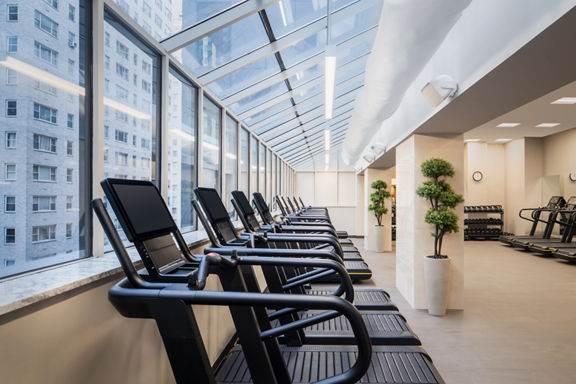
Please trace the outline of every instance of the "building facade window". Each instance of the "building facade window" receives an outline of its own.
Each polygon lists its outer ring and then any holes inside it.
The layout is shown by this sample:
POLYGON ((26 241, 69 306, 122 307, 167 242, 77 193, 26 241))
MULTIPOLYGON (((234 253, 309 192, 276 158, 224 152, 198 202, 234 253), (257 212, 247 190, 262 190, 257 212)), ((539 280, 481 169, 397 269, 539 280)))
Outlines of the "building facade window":
POLYGON ((73 209, 73 196, 69 195, 67 196, 66 197, 66 210, 69 211, 73 209))
POLYGON ((5 228, 5 234, 4 243, 7 244, 15 244, 16 242, 16 229, 14 228, 5 228))
POLYGON ((18 74, 15 70, 8 68, 6 68, 6 84, 9 85, 16 85, 17 83, 18 78, 18 74))
POLYGON ((6 100, 6 116, 9 117, 16 117, 17 115, 17 101, 15 100, 6 100))
POLYGON ((76 48, 77 44, 76 41, 76 37, 75 33, 69 31, 68 34, 68 46, 71 48, 76 48))
POLYGON ((34 52, 35 56, 55 66, 57 65, 58 59, 58 53, 56 50, 52 49, 45 45, 35 40, 34 45, 34 52))
POLYGON ((45 15, 37 10, 35 10, 34 23, 35 27, 47 33, 53 37, 58 38, 58 23, 57 23, 49 17, 45 15))
POLYGON ((56 211, 56 196, 33 196, 33 200, 32 209, 33 212, 52 212, 56 211))
POLYGON ((55 240, 56 236, 56 224, 50 225, 36 226, 32 227, 32 242, 35 243, 47 241, 55 240))
POLYGON ((6 164, 5 167, 5 180, 10 181, 15 181, 16 179, 17 174, 16 173, 17 171, 16 164, 6 164))
POLYGON ((19 15, 18 9, 18 5, 13 4, 9 4, 8 6, 7 4, 7 20, 10 21, 15 22, 13 21, 18 21, 19 15))
POLYGON ((60 0, 44 0, 44 2, 48 4, 55 9, 58 9, 58 1, 60 0))
POLYGON ((17 133, 15 132, 6 132, 6 143, 5 147, 8 149, 12 149, 16 148, 16 143, 17 133))
POLYGON ((124 131, 120 130, 116 129, 118 130, 115 130, 115 140, 120 142, 127 143, 128 139, 128 133, 124 131))
POLYGON ((66 238, 72 238, 72 223, 66 223, 66 235, 65 233, 66 238))
POLYGON ((69 113, 68 115, 67 113, 67 128, 74 128, 74 115, 69 113))
POLYGON ((116 152, 116 165, 125 166, 129 165, 128 164, 128 154, 120 152, 116 152))
POLYGON ((116 63, 116 74, 123 79, 127 81, 128 81, 129 71, 127 68, 118 63, 116 63))
POLYGON ((73 169, 71 168, 67 168, 66 179, 67 183, 72 183, 73 181, 73 169))
POLYGON ((18 51, 18 37, 16 36, 9 36, 7 39, 7 51, 10 53, 14 53, 18 51))
POLYGON ((53 182, 57 181, 56 180, 56 172, 57 168, 55 167, 39 165, 33 165, 33 181, 53 182))
POLYGON ((16 197, 14 196, 5 196, 4 203, 5 201, 4 208, 4 212, 9 213, 15 213, 16 211, 16 197))
POLYGON ((67 156, 73 156, 73 141, 69 141, 68 139, 66 146, 66 150, 67 156))
POLYGON ((57 109, 52 108, 38 103, 34 103, 34 110, 33 115, 34 119, 39 120, 50 123, 55 124, 57 123, 57 109))
POLYGON ((76 8, 73 5, 69 4, 68 9, 68 19, 72 21, 75 21, 76 8))
POLYGON ((119 41, 116 41, 116 52, 118 55, 119 56, 127 60, 128 60, 129 52, 129 48, 125 45, 119 41))
POLYGON ((43 135, 35 134, 33 136, 33 148, 36 150, 45 152, 56 153, 57 151, 57 138, 43 135))

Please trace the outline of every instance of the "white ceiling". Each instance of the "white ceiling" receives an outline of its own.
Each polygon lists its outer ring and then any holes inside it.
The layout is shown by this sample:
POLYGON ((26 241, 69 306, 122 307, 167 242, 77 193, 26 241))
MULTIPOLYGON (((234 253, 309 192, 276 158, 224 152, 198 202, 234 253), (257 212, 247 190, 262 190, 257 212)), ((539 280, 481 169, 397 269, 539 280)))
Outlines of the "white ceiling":
POLYGON ((474 139, 479 139, 486 142, 496 142, 497 139, 516 139, 526 137, 543 137, 576 127, 576 104, 550 104, 554 101, 563 97, 576 97, 576 81, 575 81, 528 103, 503 115, 465 133, 463 137, 467 140, 474 139), (561 125, 551 128, 534 127, 542 123, 558 123, 561 125), (515 127, 497 127, 502 123, 520 123, 520 125, 515 127))

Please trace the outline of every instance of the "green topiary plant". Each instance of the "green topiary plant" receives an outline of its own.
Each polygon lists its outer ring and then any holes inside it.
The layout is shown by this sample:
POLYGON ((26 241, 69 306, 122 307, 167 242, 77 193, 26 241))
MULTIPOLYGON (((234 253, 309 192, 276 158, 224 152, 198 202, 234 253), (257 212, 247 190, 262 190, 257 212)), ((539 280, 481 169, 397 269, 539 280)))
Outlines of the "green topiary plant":
POLYGON ((371 203, 368 208, 371 211, 373 211, 378 223, 378 227, 382 225, 382 216, 388 212, 388 210, 385 205, 385 199, 391 196, 390 192, 386 190, 387 186, 386 182, 380 180, 376 180, 371 184, 371 188, 376 189, 370 196, 371 203))
POLYGON ((423 162, 421 165, 421 171, 424 176, 431 180, 426 181, 417 189, 416 193, 430 202, 430 207, 425 216, 425 222, 434 225, 435 231, 431 234, 434 238, 434 258, 448 258, 442 254, 442 244, 444 235, 448 233, 458 232, 458 217, 453 210, 460 203, 464 201, 462 195, 455 193, 452 187, 444 178, 454 176, 454 168, 450 163, 444 160, 434 158, 423 162))

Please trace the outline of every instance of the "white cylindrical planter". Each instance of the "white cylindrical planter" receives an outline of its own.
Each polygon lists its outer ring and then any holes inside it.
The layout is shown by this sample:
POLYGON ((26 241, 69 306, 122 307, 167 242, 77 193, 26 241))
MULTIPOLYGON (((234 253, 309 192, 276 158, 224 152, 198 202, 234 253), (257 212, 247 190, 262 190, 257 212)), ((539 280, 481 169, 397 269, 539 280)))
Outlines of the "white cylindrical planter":
POLYGON ((372 242, 374 246, 374 251, 379 252, 383 252, 385 248, 385 227, 383 226, 377 226, 377 225, 373 227, 372 232, 372 242))
POLYGON ((427 256, 424 261, 424 273, 425 283, 428 305, 428 313, 435 316, 441 316, 445 315, 447 304, 447 299, 450 275, 450 258, 442 258, 438 259, 427 256))

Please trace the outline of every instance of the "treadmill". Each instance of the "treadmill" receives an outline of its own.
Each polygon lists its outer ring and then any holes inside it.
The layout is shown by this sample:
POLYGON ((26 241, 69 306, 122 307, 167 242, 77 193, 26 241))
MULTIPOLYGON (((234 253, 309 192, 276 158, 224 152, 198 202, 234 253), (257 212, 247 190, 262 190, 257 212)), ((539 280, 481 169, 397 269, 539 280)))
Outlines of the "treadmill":
MULTIPOLYGON (((271 225, 263 224, 261 225, 256 218, 255 213, 250 204, 243 191, 235 191, 230 192, 233 198, 232 203, 240 218, 247 232, 257 232, 263 235, 270 233, 285 233, 291 236, 302 236, 302 242, 306 242, 306 238, 313 238, 316 234, 321 235, 327 234, 336 237, 336 233, 331 227, 321 226, 311 226, 287 225, 275 223, 271 225)), ((343 253, 343 260, 348 261, 364 261, 360 254, 347 253, 343 253)))
MULTIPOLYGON (((327 236, 319 236, 309 237, 305 239, 284 234, 271 234, 267 233, 265 238, 257 237, 254 233, 238 235, 217 191, 212 188, 197 187, 194 190, 197 199, 205 213, 211 227, 221 244, 225 246, 240 247, 267 247, 278 244, 282 246, 287 243, 299 244, 302 243, 329 244, 334 250, 338 256, 342 257, 343 253, 337 239, 327 236)), ((368 267, 366 263, 362 261, 344 261, 344 264, 353 281, 371 279, 372 272, 368 267)))
POLYGON ((576 244, 571 243, 573 235, 575 222, 574 221, 574 215, 576 212, 576 196, 571 196, 564 207, 556 212, 556 216, 554 219, 555 224, 561 225, 561 237, 557 237, 546 239, 537 239, 531 240, 527 249, 534 252, 538 252, 548 256, 551 251, 557 248, 565 248, 576 247, 576 244))
MULTIPOLYGON (((195 286, 201 286, 192 270, 200 268, 205 257, 190 255, 186 245, 174 240, 182 236, 159 192, 153 183, 145 181, 124 181, 124 179, 106 179, 103 185, 112 207, 130 241, 134 243, 147 268, 148 274, 157 282, 167 282, 188 283, 195 286)), ((354 344, 353 329, 351 323, 341 316, 328 315, 321 311, 306 311, 302 312, 286 311, 290 316, 273 316, 273 325, 286 325, 297 321, 304 326, 297 333, 287 332, 280 339, 290 345, 315 344, 349 345, 354 344)), ((257 265, 267 268, 295 265, 323 267, 338 273, 340 285, 336 292, 343 292, 349 301, 353 300, 354 292, 351 281, 341 264, 332 260, 311 259, 303 260, 295 258, 238 256, 238 252, 232 254, 236 262, 242 266, 240 270, 250 292, 262 293, 251 266, 257 265)), ((367 311, 361 313, 373 345, 421 345, 420 341, 409 328, 404 318, 397 312, 367 311)), ((222 283, 225 290, 237 290, 231 282, 227 281, 222 283)), ((95 209, 102 210, 103 204, 95 202, 95 209)), ((287 289, 272 293, 288 294, 287 289)), ((103 220, 103 225, 108 226, 109 221, 103 220)), ((266 279, 275 287, 276 282, 266 279)), ((102 212, 97 212, 99 216, 105 217, 102 212)), ((111 233, 110 227, 106 233, 111 233)))
POLYGON ((532 223, 532 225, 528 235, 517 236, 515 235, 502 235, 499 239, 502 243, 513 246, 515 242, 527 241, 540 238, 550 238, 553 229, 553 225, 551 221, 542 219, 541 216, 543 212, 547 212, 551 214, 556 210, 562 208, 566 203, 565 199, 561 196, 552 196, 545 207, 531 208, 524 208, 519 211, 519 217, 532 223), (536 236, 536 231, 541 223, 545 223, 545 228, 541 236, 536 236), (530 217, 523 216, 523 212, 530 212, 530 217))

